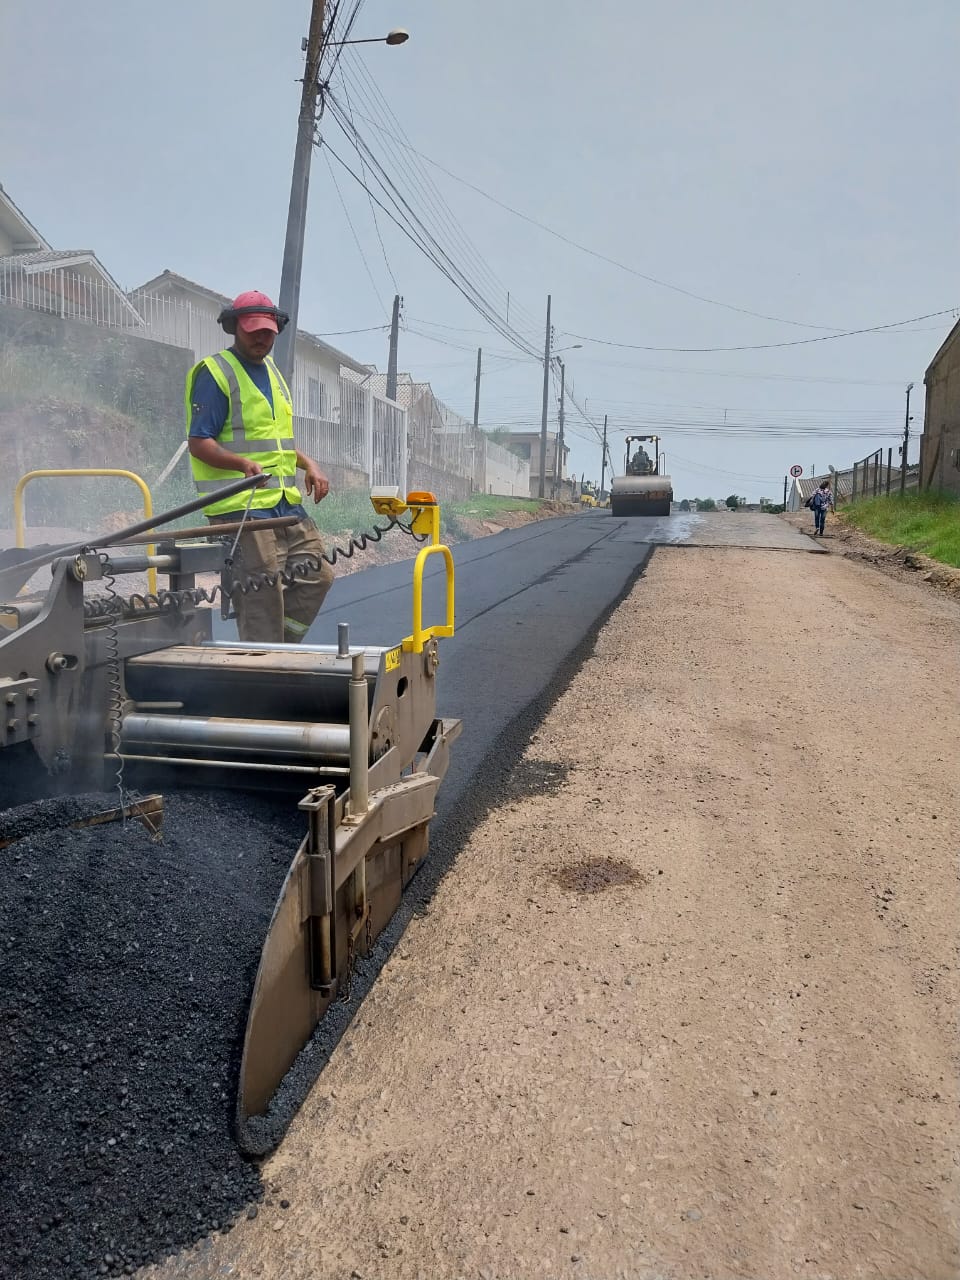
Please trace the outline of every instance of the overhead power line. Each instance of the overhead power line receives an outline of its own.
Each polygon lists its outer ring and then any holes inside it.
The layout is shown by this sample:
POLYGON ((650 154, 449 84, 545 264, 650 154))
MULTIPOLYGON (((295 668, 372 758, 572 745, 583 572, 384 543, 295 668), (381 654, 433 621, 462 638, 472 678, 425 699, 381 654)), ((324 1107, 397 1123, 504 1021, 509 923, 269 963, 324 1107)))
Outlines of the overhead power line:
MULTIPOLYGON (((385 146, 381 143, 380 166, 389 172, 396 187, 404 192, 407 202, 418 210, 421 219, 462 263, 501 313, 509 295, 507 287, 480 252, 448 204, 427 168, 423 165, 392 108, 361 57, 346 58, 340 69, 344 92, 349 88, 352 99, 366 109, 367 114, 359 117, 372 123, 378 135, 395 139, 405 148, 407 156, 400 156, 395 145, 385 146)), ((511 315, 504 317, 529 335, 539 334, 540 322, 521 305, 514 294, 511 315)))
MULTIPOLYGON (((425 254, 476 310, 480 312, 503 337, 519 346, 523 340, 520 336, 508 331, 495 312, 488 311, 486 302, 466 276, 461 273, 427 233, 419 234, 416 223, 409 224, 371 192, 371 197, 378 206, 415 246, 425 254)), ((325 147, 334 160, 350 174, 359 185, 365 186, 362 178, 325 142, 325 147)), ((535 355, 534 349, 521 346, 531 355, 535 355)))
POLYGON ((531 356, 537 356, 537 348, 507 322, 467 269, 460 265, 415 210, 352 123, 334 95, 328 93, 327 100, 331 115, 360 157, 366 160, 381 190, 382 200, 371 191, 369 185, 324 141, 330 153, 403 232, 456 287, 493 328, 520 350, 531 356))
POLYGON ((378 288, 367 259, 344 200, 336 175, 330 162, 329 154, 324 156, 332 180, 343 212, 370 283, 384 313, 388 315, 388 309, 378 288))
POLYGON ((573 337, 584 342, 624 349, 669 353, 691 353, 734 352, 783 348, 818 343, 855 336, 892 330, 930 318, 957 314, 958 308, 955 306, 896 322, 826 334, 815 337, 771 343, 718 347, 678 347, 656 346, 618 341, 565 331, 566 336, 573 337))

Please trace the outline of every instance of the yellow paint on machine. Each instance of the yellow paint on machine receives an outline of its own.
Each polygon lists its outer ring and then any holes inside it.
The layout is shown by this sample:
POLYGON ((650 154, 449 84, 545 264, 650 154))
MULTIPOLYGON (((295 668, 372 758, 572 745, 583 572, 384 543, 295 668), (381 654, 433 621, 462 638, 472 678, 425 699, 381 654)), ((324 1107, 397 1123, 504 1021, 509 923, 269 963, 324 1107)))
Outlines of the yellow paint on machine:
POLYGON ((388 672, 399 668, 401 659, 401 648, 399 646, 386 652, 384 656, 385 670, 388 672))

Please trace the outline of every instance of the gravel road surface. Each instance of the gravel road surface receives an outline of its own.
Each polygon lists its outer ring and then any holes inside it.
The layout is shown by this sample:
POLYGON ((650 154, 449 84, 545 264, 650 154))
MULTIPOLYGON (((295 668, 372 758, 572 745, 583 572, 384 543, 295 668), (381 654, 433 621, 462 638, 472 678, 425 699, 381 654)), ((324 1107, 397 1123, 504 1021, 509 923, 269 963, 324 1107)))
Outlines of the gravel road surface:
MULTIPOLYGON (((956 605, 832 556, 756 550, 660 547, 504 780, 500 805, 475 827, 452 869, 410 924, 279 1150, 263 1168, 267 1196, 256 1217, 166 1266, 169 1277, 558 1277, 951 1280, 958 1275, 957 866, 960 826, 956 781, 959 661, 956 605)), ((539 662, 529 637, 477 672, 468 696, 503 703, 518 664, 539 662)), ((586 622, 579 578, 564 603, 549 595, 551 630, 586 622)), ((639 531, 611 532, 585 578, 622 557, 639 531)))

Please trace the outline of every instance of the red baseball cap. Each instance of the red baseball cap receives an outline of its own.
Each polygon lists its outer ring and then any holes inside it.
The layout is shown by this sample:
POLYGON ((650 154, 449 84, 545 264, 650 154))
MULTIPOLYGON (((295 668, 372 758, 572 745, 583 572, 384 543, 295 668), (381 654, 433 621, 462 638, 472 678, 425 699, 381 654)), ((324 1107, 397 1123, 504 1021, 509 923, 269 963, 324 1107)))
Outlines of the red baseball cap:
POLYGON ((247 333, 266 329, 279 334, 279 327, 276 316, 276 307, 268 295, 256 290, 242 292, 233 300, 232 307, 235 311, 246 310, 248 312, 237 317, 237 327, 247 333), (250 312, 249 308, 257 308, 250 312))

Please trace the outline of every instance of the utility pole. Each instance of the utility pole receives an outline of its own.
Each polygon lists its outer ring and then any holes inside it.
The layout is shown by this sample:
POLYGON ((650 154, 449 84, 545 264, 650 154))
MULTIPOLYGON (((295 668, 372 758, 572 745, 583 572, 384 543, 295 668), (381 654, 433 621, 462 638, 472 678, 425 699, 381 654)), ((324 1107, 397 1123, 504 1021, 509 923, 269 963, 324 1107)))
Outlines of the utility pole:
POLYGON ((607 417, 606 413, 604 417, 603 434, 602 459, 600 489, 601 497, 605 487, 605 478, 607 455, 607 417))
POLYGON ((909 428, 911 419, 910 414, 910 396, 914 383, 909 383, 906 388, 906 405, 904 431, 901 463, 900 490, 901 498, 905 494, 907 466, 908 462, 909 428))
POLYGON ((317 116, 317 102, 320 92, 319 69, 323 48, 325 0, 312 0, 310 24, 304 47, 305 55, 304 73, 281 274, 279 309, 289 315, 289 324, 275 341, 274 359, 287 382, 292 388, 299 306, 300 289, 310 170, 317 116))
POLYGON ((402 299, 399 295, 395 295, 393 303, 386 382, 386 397, 391 400, 396 400, 399 326, 400 310, 402 299))
POLYGON ((784 478, 783 493, 783 504, 784 510, 786 510, 788 493, 788 478, 785 474, 784 478))
POLYGON ((479 425, 480 386, 481 378, 482 356, 482 348, 478 348, 475 387, 475 395, 473 424, 476 429, 479 425))
POLYGON ((545 466, 546 460, 550 357, 551 339, 551 296, 548 295, 547 302, 545 347, 544 351, 543 368, 542 410, 541 423, 538 495, 541 499, 545 497, 545 466))
POLYGON ((565 384, 565 364, 558 356, 561 372, 561 380, 560 397, 558 413, 558 432, 556 445, 554 485, 553 490, 553 495, 556 500, 562 496, 562 474, 564 439, 564 406, 565 384))

